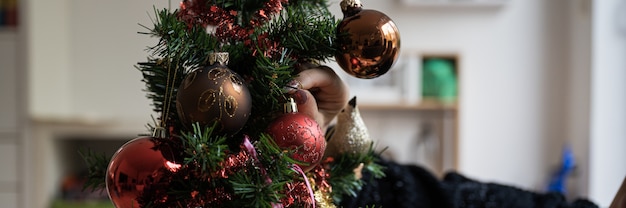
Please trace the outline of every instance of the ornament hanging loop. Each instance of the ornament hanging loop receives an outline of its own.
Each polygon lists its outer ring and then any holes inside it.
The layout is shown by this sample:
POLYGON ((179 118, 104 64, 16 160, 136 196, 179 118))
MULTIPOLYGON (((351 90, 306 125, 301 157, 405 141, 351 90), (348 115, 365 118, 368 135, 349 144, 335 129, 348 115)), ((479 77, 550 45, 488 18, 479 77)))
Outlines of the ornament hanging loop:
POLYGON ((152 137, 162 139, 167 138, 167 130, 163 127, 159 126, 155 128, 153 132, 152 137))
POLYGON ((289 98, 288 102, 284 104, 284 113, 294 113, 298 112, 297 104, 293 98, 289 98))
POLYGON ((362 4, 360 0, 343 0, 340 4, 342 10, 344 11, 348 9, 350 7, 357 8, 361 8, 362 6, 362 4))
POLYGON ((209 54, 209 64, 212 65, 216 63, 216 62, 220 64, 221 65, 227 65, 229 62, 229 53, 227 52, 213 52, 209 54))
POLYGON ((340 6, 345 16, 351 16, 357 13, 362 10, 362 4, 360 0, 343 0, 342 2, 341 0, 340 6))

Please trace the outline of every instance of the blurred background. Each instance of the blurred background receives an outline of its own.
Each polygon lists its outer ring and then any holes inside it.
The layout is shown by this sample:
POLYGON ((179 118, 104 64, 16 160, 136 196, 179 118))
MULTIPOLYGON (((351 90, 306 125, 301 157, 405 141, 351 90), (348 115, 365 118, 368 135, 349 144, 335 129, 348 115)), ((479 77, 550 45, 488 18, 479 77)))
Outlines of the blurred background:
MULTIPOLYGON (((388 75, 372 80, 358 80, 350 77, 333 63, 329 63, 351 86, 352 93, 358 97, 361 113, 379 149, 388 147, 383 156, 401 163, 423 166, 440 177, 447 171, 457 171, 475 180, 505 184, 537 192, 547 191, 556 172, 565 168, 570 173, 564 179, 565 194, 571 199, 581 197, 588 198, 604 207, 608 207, 626 174, 626 39, 626 0, 397 0, 389 1, 363 0, 364 8, 383 11, 396 22, 402 37, 400 58, 388 75)), ((137 62, 147 60, 146 48, 155 44, 157 40, 137 33, 147 31, 141 25, 151 26, 155 8, 178 7, 178 1, 67 0, 47 1, 25 0, 0 0, 0 167, 0 204, 7 208, 71 207, 107 206, 105 192, 81 193, 84 164, 78 153, 79 148, 87 147, 110 155, 125 142, 146 131, 145 124, 151 123, 152 108, 143 91, 140 72, 133 67, 137 62)), ((338 0, 332 0, 330 6, 337 18, 341 18, 338 0)))

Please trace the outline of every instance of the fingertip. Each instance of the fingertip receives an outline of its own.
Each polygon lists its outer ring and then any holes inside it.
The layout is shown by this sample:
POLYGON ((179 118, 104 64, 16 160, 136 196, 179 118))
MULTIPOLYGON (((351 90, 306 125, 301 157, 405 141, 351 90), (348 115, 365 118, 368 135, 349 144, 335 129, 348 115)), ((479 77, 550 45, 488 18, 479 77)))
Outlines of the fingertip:
POLYGON ((291 94, 294 99, 298 105, 302 105, 307 103, 308 99, 308 94, 303 90, 297 89, 299 90, 296 90, 291 94))
POLYGON ((294 79, 287 83, 287 85, 282 89, 283 93, 291 94, 295 93, 300 89, 302 89, 302 85, 301 82, 296 79, 294 79))
POLYGON ((296 103, 298 108, 298 112, 302 113, 312 118, 321 125, 322 124, 320 119, 317 115, 318 113, 318 107, 314 97, 313 96, 308 90, 304 90, 300 89, 289 95, 294 99, 296 103))

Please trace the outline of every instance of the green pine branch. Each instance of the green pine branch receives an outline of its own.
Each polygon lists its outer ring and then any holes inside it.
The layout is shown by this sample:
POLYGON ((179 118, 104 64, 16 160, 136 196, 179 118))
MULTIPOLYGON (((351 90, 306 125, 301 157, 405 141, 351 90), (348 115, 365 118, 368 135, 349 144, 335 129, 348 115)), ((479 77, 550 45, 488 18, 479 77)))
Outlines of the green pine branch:
POLYGON ((304 2, 300 1, 296 1, 287 6, 282 15, 278 16, 276 20, 269 25, 267 31, 270 31, 270 38, 280 41, 281 45, 288 49, 293 56, 300 60, 310 60, 325 61, 336 54, 335 39, 336 27, 338 22, 325 5, 325 1, 304 2))
POLYGON ((211 177, 211 173, 213 173, 222 167, 219 166, 226 156, 229 151, 228 145, 226 143, 226 137, 214 134, 215 124, 211 127, 203 128, 197 123, 193 125, 193 133, 183 132, 181 138, 183 150, 185 156, 183 163, 188 166, 191 165, 197 170, 202 173, 204 177, 211 177))
POLYGON ((385 176, 384 171, 384 167, 377 163, 379 153, 374 152, 373 143, 367 153, 349 153, 343 154, 336 158, 330 165, 330 176, 329 182, 333 188, 333 192, 331 194, 335 203, 339 204, 344 196, 356 197, 359 192, 366 181, 363 179, 357 180, 355 176, 354 169, 358 167, 361 163, 364 164, 363 171, 370 172, 373 178, 381 178, 385 176))
POLYGON ((146 84, 146 95, 152 102, 154 112, 162 112, 160 120, 168 118, 166 122, 177 129, 181 129, 181 122, 179 122, 175 104, 177 89, 184 79, 190 70, 206 64, 208 55, 218 44, 217 39, 207 34, 203 28, 199 27, 188 28, 186 24, 178 20, 176 13, 165 9, 159 10, 155 10, 156 19, 152 28, 144 27, 150 31, 139 33, 154 37, 158 37, 160 41, 154 46, 148 47, 149 55, 147 61, 137 63, 136 68, 142 73, 143 77, 142 81, 146 84))
POLYGON ((244 130, 248 132, 252 135, 257 135, 265 131, 268 125, 276 116, 282 113, 283 105, 286 101, 285 96, 282 91, 283 87, 293 78, 293 60, 286 58, 287 54, 283 53, 284 58, 274 61, 267 57, 258 57, 255 61, 254 69, 249 72, 249 76, 253 79, 248 86, 253 102, 250 118, 244 130))
POLYGON ((104 153, 98 154, 89 149, 82 149, 78 152, 85 162, 87 166, 87 180, 83 188, 83 191, 87 189, 91 189, 91 191, 100 190, 104 190, 106 187, 106 174, 109 162, 108 157, 104 153))
POLYGON ((247 171, 243 171, 239 172, 230 178, 230 182, 236 195, 238 196, 238 200, 234 200, 231 205, 234 207, 271 207, 271 203, 280 203, 280 199, 284 196, 284 190, 287 183, 292 181, 299 176, 291 167, 295 160, 289 157, 289 152, 281 150, 269 135, 262 134, 258 140, 254 144, 258 158, 258 162, 251 166, 248 166, 247 171), (272 179, 269 184, 267 179, 272 179))

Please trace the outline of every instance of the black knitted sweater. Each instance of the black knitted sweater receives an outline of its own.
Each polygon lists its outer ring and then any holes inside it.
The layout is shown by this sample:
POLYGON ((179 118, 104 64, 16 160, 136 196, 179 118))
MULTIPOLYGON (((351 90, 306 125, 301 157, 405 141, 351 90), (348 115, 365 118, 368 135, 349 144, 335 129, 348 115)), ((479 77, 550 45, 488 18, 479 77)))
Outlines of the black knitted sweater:
MULTIPOLYGON (((446 174, 443 180, 439 180, 432 174, 419 166, 398 164, 391 161, 381 160, 381 164, 386 167, 385 173, 386 177, 378 179, 366 180, 366 184, 359 193, 357 197, 351 198, 344 198, 340 207, 369 207, 398 208, 488 208, 597 208, 596 204, 584 199, 578 199, 568 203, 561 193, 537 193, 510 186, 492 183, 485 183, 470 179, 460 174, 452 172, 446 174)), ((364 178, 368 179, 368 174, 364 172, 364 178)))

